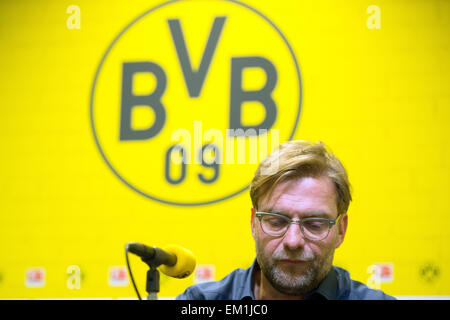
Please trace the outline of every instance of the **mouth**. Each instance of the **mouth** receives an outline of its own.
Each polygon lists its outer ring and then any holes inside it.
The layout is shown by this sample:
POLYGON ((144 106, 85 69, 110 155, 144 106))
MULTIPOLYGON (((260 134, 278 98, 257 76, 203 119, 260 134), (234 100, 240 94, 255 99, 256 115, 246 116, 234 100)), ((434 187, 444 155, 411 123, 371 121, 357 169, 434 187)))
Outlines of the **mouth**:
POLYGON ((280 263, 295 265, 304 264, 308 262, 308 261, 303 260, 287 259, 283 259, 279 261, 282 262, 280 263))

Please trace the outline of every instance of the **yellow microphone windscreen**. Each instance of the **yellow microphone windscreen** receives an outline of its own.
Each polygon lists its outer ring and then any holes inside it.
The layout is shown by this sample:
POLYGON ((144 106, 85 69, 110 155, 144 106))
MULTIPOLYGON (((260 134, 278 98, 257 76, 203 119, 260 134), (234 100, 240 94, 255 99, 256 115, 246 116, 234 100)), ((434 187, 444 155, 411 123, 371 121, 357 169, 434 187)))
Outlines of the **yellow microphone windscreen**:
POLYGON ((168 253, 173 253, 177 258, 177 263, 173 266, 161 265, 159 268, 163 273, 169 276, 177 278, 184 278, 190 275, 194 270, 196 265, 196 261, 194 256, 192 252, 178 245, 168 245, 162 248, 162 249, 168 253))

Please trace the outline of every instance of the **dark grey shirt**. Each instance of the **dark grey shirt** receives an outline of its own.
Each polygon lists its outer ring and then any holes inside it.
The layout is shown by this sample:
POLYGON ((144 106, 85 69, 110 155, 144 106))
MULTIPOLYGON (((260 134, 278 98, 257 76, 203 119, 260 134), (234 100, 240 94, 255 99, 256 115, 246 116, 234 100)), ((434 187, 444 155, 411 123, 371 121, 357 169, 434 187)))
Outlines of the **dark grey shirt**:
MULTIPOLYGON (((253 291, 253 276, 255 271, 260 269, 256 259, 250 268, 244 269, 236 269, 219 281, 202 283, 188 287, 185 292, 176 297, 177 300, 230 300, 255 299, 253 291)), ((373 290, 362 283, 357 281, 351 280, 349 272, 339 267, 333 266, 331 270, 317 288, 305 297, 305 299, 312 300, 394 300, 395 298, 386 294, 379 290, 373 290)))

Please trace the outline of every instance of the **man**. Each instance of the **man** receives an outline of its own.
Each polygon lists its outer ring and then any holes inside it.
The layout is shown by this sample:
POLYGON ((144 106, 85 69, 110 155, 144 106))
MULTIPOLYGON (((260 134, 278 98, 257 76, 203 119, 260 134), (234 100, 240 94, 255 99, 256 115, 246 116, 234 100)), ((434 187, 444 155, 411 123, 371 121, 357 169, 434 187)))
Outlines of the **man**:
POLYGON ((279 149, 268 156, 259 166, 250 187, 250 194, 253 206, 251 210, 251 228, 256 250, 256 259, 250 269, 236 269, 220 281, 200 284, 190 287, 176 299, 224 299, 228 300, 249 299, 333 299, 339 300, 360 299, 395 299, 381 291, 371 289, 359 282, 350 279, 349 273, 343 269, 332 265, 334 252, 342 243, 346 233, 348 221, 347 211, 351 198, 350 186, 346 171, 338 159, 321 143, 313 143, 305 141, 291 141, 281 145, 279 149))

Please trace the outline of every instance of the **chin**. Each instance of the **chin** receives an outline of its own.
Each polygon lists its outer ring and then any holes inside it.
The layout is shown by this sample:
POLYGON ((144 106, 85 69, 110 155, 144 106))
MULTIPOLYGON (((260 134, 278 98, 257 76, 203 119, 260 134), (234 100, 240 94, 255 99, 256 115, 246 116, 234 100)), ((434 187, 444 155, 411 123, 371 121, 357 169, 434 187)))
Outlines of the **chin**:
POLYGON ((318 284, 317 279, 317 271, 313 268, 309 268, 300 274, 296 273, 289 273, 281 270, 275 267, 267 278, 273 287, 283 294, 296 296, 305 294, 309 292, 315 288, 318 284))

